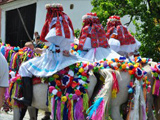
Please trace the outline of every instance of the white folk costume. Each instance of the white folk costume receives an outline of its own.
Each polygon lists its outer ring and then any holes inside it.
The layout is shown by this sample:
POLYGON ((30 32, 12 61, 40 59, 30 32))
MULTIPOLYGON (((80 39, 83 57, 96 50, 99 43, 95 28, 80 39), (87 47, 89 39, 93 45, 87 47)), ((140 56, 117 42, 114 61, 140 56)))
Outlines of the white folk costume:
POLYGON ((118 16, 112 16, 110 17, 109 18, 107 24, 107 33, 106 35, 109 40, 109 44, 111 48, 112 49, 117 52, 121 54, 122 53, 124 55, 123 53, 130 53, 134 52, 139 49, 139 48, 141 45, 141 43, 133 37, 127 29, 127 28, 122 25, 120 19, 120 17, 118 16))
POLYGON ((9 77, 8 72, 9 74, 9 68, 7 62, 5 58, 0 51, 0 87, 8 87, 9 85, 9 77))
MULTIPOLYGON (((46 20, 41 33, 40 39, 45 42, 49 42, 50 44, 49 48, 44 51, 40 57, 36 57, 24 63, 20 66, 19 73, 22 77, 22 82, 27 84, 27 87, 32 86, 31 83, 29 83, 29 85, 27 81, 30 81, 32 76, 33 75, 37 77, 48 77, 52 75, 58 71, 64 68, 73 64, 81 61, 85 61, 84 59, 77 56, 70 55, 69 57, 63 55, 63 50, 68 51, 71 47, 70 43, 74 42, 74 32, 73 28, 72 23, 69 17, 63 12, 63 8, 61 4, 55 4, 51 5, 47 5, 46 7, 47 11, 46 20)), ((26 103, 25 96, 22 100, 15 98, 18 102, 22 102, 28 105, 32 104, 31 103, 31 99, 33 99, 29 96, 28 98, 27 96, 29 92, 27 92, 26 99, 28 99, 26 103)), ((34 88, 30 88, 31 90, 34 88)), ((30 91, 30 95, 31 93, 32 91, 30 91)))
POLYGON ((79 40, 79 50, 82 50, 81 56, 84 58, 85 58, 94 62, 95 61, 99 61, 105 58, 109 59, 114 58, 119 58, 120 55, 119 55, 111 49, 110 48, 108 44, 104 29, 100 23, 99 19, 96 14, 97 13, 88 13, 82 17, 84 25, 83 26, 81 30, 81 32, 79 40))
POLYGON ((42 54, 40 57, 33 58, 33 59, 23 64, 20 68, 19 73, 22 77, 26 77, 26 75, 32 77, 32 75, 39 77, 47 77, 52 75, 58 71, 62 69, 79 61, 79 59, 82 61, 84 60, 79 58, 75 56, 71 56, 67 57, 63 55, 63 51, 65 50, 70 51, 68 50, 72 47, 70 45, 73 41, 74 43, 74 32, 71 20, 70 19, 63 11, 63 7, 60 5, 59 5, 56 4, 51 7, 52 6, 47 6, 47 10, 48 10, 46 18, 46 21, 42 30, 41 36, 41 40, 49 42, 50 44, 49 48, 44 52, 42 54), (57 8, 55 7, 58 6, 57 8))

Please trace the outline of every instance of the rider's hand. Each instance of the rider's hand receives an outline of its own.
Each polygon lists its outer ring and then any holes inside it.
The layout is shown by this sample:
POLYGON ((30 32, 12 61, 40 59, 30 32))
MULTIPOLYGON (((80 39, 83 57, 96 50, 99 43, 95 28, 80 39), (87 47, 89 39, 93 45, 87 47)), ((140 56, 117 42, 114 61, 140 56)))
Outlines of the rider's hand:
POLYGON ((34 51, 38 54, 42 54, 43 50, 44 49, 39 48, 35 48, 34 51))
POLYGON ((69 51, 65 50, 63 51, 63 55, 69 57, 69 51))

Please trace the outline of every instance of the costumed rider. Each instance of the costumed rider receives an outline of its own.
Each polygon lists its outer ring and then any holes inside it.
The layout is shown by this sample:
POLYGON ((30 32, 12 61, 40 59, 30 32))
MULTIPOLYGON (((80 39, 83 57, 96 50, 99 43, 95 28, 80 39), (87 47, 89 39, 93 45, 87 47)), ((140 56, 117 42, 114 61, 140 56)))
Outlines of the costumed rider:
POLYGON ((107 31, 106 35, 109 41, 110 42, 108 42, 111 48, 112 49, 117 52, 121 55, 122 55, 131 59, 134 59, 133 54, 134 56, 134 52, 138 51, 138 50, 141 45, 141 43, 133 37, 127 29, 126 27, 121 24, 120 17, 118 16, 113 16, 109 17, 107 24, 107 31))
POLYGON ((93 62, 103 60, 105 58, 107 59, 118 58, 121 56, 118 54, 109 47, 108 43, 104 29, 101 24, 99 18, 98 18, 96 13, 88 13, 82 17, 83 21, 83 25, 84 24, 81 30, 79 41, 78 49, 81 50, 80 56, 87 59, 92 61, 93 62))
MULTIPOLYGON (((48 77, 52 75, 58 71, 65 68, 66 67, 81 61, 85 61, 84 59, 77 56, 74 56, 69 54, 69 50, 71 47, 70 43, 74 42, 74 32, 73 28, 72 23, 68 15, 63 12, 63 8, 61 4, 47 4, 46 7, 47 11, 45 23, 42 29, 40 39, 48 45, 51 45, 47 48, 49 49, 44 50, 40 57, 37 57, 30 60, 24 63, 20 66, 19 73, 20 74, 22 78, 23 88, 23 96, 25 97, 19 98, 13 98, 16 100, 27 105, 31 105, 32 99, 33 90, 32 79, 31 79, 33 75, 37 77, 48 77)), ((71 72, 67 74, 73 74, 75 73, 71 72)))

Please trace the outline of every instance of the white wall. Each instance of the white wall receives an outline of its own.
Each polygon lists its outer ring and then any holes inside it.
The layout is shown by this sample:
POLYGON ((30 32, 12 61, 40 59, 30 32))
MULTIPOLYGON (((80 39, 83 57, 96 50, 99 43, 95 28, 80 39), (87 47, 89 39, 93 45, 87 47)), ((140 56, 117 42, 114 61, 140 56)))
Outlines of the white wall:
POLYGON ((0 11, 2 12, 1 15, 1 39, 4 44, 5 42, 5 32, 6 30, 5 25, 6 27, 5 20, 6 20, 5 17, 5 11, 4 10, 0 11))
POLYGON ((81 29, 82 25, 82 16, 87 13, 91 11, 92 7, 91 2, 91 0, 38 0, 37 5, 37 13, 36 18, 35 31, 38 31, 40 33, 42 28, 44 24, 45 18, 46 13, 45 4, 49 3, 53 4, 51 3, 61 3, 63 5, 64 11, 71 19, 73 24, 74 29, 78 29, 77 28, 81 29), (74 6, 74 8, 72 9, 70 9, 70 4, 73 4, 74 6))

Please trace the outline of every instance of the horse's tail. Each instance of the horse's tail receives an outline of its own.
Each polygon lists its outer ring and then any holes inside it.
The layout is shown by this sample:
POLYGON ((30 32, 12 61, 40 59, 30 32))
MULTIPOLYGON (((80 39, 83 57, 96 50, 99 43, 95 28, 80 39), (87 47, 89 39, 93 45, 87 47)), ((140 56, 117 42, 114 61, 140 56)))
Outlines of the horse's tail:
POLYGON ((95 97, 95 101, 93 105, 90 107, 88 111, 90 111, 88 115, 89 119, 96 120, 96 119, 99 120, 99 118, 103 118, 104 116, 104 114, 107 107, 107 110, 109 106, 109 102, 111 98, 111 94, 112 90, 113 80, 112 71, 110 70, 104 69, 106 70, 100 71, 100 73, 105 79, 104 84, 102 88, 99 92, 97 96, 95 97))

